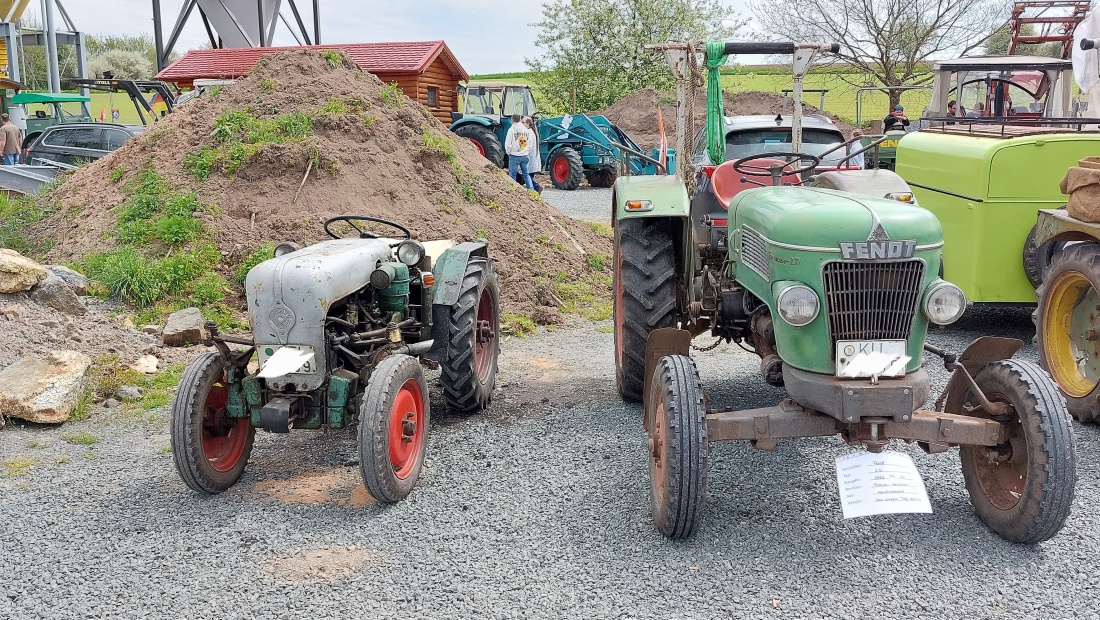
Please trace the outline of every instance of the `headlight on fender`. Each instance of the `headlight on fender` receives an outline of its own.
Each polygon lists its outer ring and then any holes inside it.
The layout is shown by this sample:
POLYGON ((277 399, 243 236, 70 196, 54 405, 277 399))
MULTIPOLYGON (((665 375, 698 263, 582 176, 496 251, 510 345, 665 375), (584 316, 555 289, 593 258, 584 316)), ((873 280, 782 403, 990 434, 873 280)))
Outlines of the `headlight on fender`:
POLYGON ((396 254, 399 261, 408 266, 416 266, 423 258, 425 254, 425 249, 423 245, 416 241, 411 240, 407 240, 402 242, 398 245, 396 254))
POLYGON ((947 325, 956 322, 963 314, 966 308, 966 299, 962 290, 955 285, 944 281, 939 281, 931 286, 925 294, 923 304, 924 313, 930 322, 939 325, 947 325))
POLYGON ((915 203, 915 199, 913 193, 909 192, 893 192, 885 194, 884 198, 888 199, 911 204, 915 203))
POLYGON ((811 288, 802 284, 796 284, 784 288, 778 295, 776 304, 781 318, 787 323, 793 326, 803 326, 811 322, 818 315, 820 304, 817 296, 811 288))

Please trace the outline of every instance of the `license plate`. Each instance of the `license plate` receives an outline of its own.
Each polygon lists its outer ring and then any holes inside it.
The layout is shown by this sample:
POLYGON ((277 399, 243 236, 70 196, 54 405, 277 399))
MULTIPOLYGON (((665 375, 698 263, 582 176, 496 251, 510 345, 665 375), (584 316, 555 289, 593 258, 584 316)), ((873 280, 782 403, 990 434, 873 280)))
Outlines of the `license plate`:
POLYGON ((849 365, 862 356, 886 356, 890 358, 907 357, 907 342, 903 340, 841 340, 836 343, 836 375, 850 377, 869 377, 876 373, 882 376, 904 376, 904 363, 899 365, 900 370, 889 373, 864 372, 860 371, 853 375, 845 372, 849 365))
MULTIPOLYGON (((279 350, 283 348, 304 352, 315 352, 314 346, 308 345, 258 345, 257 350, 260 368, 264 367, 268 359, 274 355, 279 350)), ((315 358, 314 358, 304 364, 296 374, 313 374, 317 371, 315 358)))

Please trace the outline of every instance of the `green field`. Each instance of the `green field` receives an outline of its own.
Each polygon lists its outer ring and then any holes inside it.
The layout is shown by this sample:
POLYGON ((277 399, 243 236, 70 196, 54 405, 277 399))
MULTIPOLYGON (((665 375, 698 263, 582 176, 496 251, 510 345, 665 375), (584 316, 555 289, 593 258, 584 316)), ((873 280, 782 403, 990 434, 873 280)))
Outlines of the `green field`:
MULTIPOLYGON (((823 89, 828 91, 825 95, 825 110, 840 117, 850 124, 855 124, 857 91, 859 87, 851 82, 863 81, 859 75, 831 72, 811 72, 804 80, 804 89, 823 89)), ((758 91, 781 94, 782 90, 792 88, 793 81, 789 71, 779 74, 774 67, 765 68, 766 73, 756 72, 750 67, 742 67, 735 71, 724 72, 722 81, 724 89, 729 92, 758 91)), ((862 124, 866 125, 870 119, 881 119, 887 115, 888 96, 880 91, 866 91, 862 97, 862 124)), ((916 118, 930 101, 931 90, 906 91, 902 97, 902 103, 911 117, 916 118)), ((521 73, 471 76, 471 80, 496 80, 527 84, 532 83, 527 73, 521 73)), ((808 93, 803 97, 807 103, 816 107, 820 104, 820 93, 808 93)))

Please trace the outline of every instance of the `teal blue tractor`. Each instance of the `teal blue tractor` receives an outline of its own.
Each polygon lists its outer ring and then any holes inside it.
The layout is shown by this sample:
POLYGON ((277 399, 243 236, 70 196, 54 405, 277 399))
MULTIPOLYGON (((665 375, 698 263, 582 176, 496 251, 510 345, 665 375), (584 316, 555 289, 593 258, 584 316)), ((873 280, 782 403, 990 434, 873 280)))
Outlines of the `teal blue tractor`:
MULTIPOLYGON (((632 175, 664 174, 667 166, 660 161, 658 148, 646 153, 618 127, 602 116, 574 115, 537 119, 540 161, 556 189, 575 190, 584 179, 593 187, 611 187, 623 170, 632 175)), ((462 111, 453 114, 452 131, 474 143, 482 155, 501 168, 507 167, 507 160, 503 145, 513 114, 537 118, 537 108, 529 86, 499 82, 477 82, 461 87, 462 111)), ((675 154, 670 148, 667 154, 669 169, 674 168, 675 154)))

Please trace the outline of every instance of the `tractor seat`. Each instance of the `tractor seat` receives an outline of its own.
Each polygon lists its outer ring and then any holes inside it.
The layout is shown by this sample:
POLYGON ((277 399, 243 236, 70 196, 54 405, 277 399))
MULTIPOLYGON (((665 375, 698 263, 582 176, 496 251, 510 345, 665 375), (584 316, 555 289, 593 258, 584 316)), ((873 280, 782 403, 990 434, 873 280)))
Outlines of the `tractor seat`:
MULTIPOLYGON (((733 166, 734 160, 730 160, 722 163, 715 168, 711 176, 711 185, 713 194, 724 209, 728 210, 730 203, 741 191, 761 186, 751 182, 756 181, 767 186, 771 185, 771 177, 748 177, 735 170, 733 166), (745 182, 741 181, 742 177, 751 180, 745 182)), ((801 178, 793 174, 784 174, 781 181, 785 184, 801 185, 801 178)), ((758 159, 752 162, 753 166, 767 166, 773 163, 783 163, 779 159, 758 159)))

